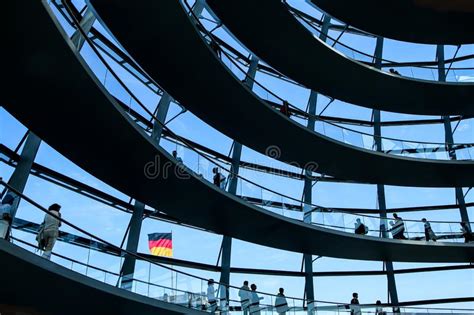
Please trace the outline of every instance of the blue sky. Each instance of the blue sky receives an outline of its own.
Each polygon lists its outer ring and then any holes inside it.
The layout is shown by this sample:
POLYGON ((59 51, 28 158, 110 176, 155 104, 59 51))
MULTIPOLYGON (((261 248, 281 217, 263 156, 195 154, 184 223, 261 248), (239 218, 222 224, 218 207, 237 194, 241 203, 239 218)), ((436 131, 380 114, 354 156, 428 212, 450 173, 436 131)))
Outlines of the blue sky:
MULTIPOLYGON (((44 206, 56 202, 63 204, 63 216, 83 228, 116 244, 120 244, 130 216, 117 210, 34 177, 30 177, 25 193, 44 206)), ((454 271, 396 276, 400 301, 451 297, 474 296, 474 271, 454 271)), ((143 224, 139 248, 139 252, 147 252, 147 233, 173 231, 175 258, 216 264, 222 236, 164 223, 156 220, 146 219, 143 224)), ((352 292, 359 291, 361 303, 371 303, 378 299, 386 300, 386 278, 382 276, 365 277, 315 278, 315 289, 316 299, 341 302, 349 300, 352 292)), ((268 248, 237 240, 233 240, 232 265, 240 267, 297 270, 301 268, 301 254, 268 248)), ((330 183, 320 182, 313 187, 314 203, 329 207, 349 207, 376 208, 376 187, 372 185, 330 183)), ((233 141, 206 124, 188 111, 168 125, 174 132, 227 155, 233 141)), ((453 189, 417 188, 386 186, 387 207, 450 204, 455 202, 453 189)), ((43 142, 36 161, 41 164, 127 201, 128 197, 83 171, 43 142)), ((280 286, 285 287, 288 296, 303 297, 304 279, 279 277, 232 275, 231 280, 232 285, 240 285, 244 278, 256 283, 261 291, 275 293, 280 286)), ((401 61, 414 60, 435 60, 435 47, 431 45, 418 45, 390 40, 384 40, 384 58, 401 61)), ((444 130, 442 124, 438 125, 383 128, 382 135, 412 140, 444 142, 444 130)), ((242 176, 284 194, 300 200, 303 186, 301 181, 272 176, 243 169, 242 176)), ((309 95, 308 90, 259 73, 256 79, 285 99, 304 109, 309 95)), ((79 260, 117 271, 120 263, 119 259, 58 243, 56 249, 79 260)), ((335 259, 326 257, 314 262, 314 271, 349 270, 380 270, 383 263, 335 259)), ((2 108, 0 112, 0 142, 13 149, 27 130, 2 108)), ((371 110, 336 101, 324 113, 329 115, 370 120, 371 110)), ((110 77, 105 78, 105 72, 91 52, 86 46, 82 53, 100 79, 105 80, 107 88, 124 101, 129 101, 110 77)), ((144 88, 115 65, 116 70, 143 102, 152 110, 160 98, 144 88)), ((166 285, 172 282, 170 273, 153 267, 150 278, 148 263, 139 263, 137 267, 137 277, 166 285)), ((459 212, 455 210, 431 212, 404 213, 403 218, 419 219, 424 216, 432 220, 459 220, 459 212)), ((344 43, 371 54, 375 46, 375 40, 347 34, 342 37, 344 43)), ((244 147, 242 159, 248 161, 286 168, 283 164, 244 147)), ((472 120, 465 120, 455 133, 455 142, 474 142, 472 120)), ((37 222, 42 221, 42 213, 23 202, 17 215, 21 218, 37 222)), ((178 277, 179 289, 199 290, 201 284, 185 277, 178 277)), ((185 151, 178 150, 186 164, 205 166, 195 156, 185 151)), ((383 112, 383 120, 421 118, 416 116, 383 112)), ((247 194, 261 197, 261 191, 242 185, 241 189, 247 194)), ((220 275, 194 270, 186 270, 193 274, 218 279, 220 275)), ((395 268, 431 266, 435 264, 417 264, 395 263, 395 268)), ((0 173, 5 179, 10 176, 12 169, 0 163, 0 173)), ((303 10, 312 11, 305 2, 296 0, 289 2, 303 10)), ((474 53, 473 45, 468 45, 459 51, 457 56, 474 53)), ((228 35, 219 30, 218 34, 243 51, 228 35)), ((179 112, 179 107, 173 104, 168 117, 172 117, 179 112)), ((450 58, 454 52, 455 47, 446 47, 446 58, 450 58)), ((318 113, 327 101, 324 97, 320 97, 318 113)), ((164 140, 163 146, 170 151, 175 147, 164 140)), ((16 232, 20 236, 32 241, 34 236, 16 232)), ((467 202, 473 201, 473 192, 467 195, 467 202)), ((463 303, 463 307, 474 307, 474 303, 463 303)), ((133 109, 143 112, 137 105, 132 103, 133 109)), ((474 66, 471 60, 461 66, 474 66)), ((67 231, 79 234, 68 227, 63 228, 67 231)), ((137 287, 137 291, 148 290, 143 287, 137 287)), ((471 207, 469 214, 474 218, 474 212, 471 207)), ((81 268, 77 267, 77 271, 84 272, 81 268)))

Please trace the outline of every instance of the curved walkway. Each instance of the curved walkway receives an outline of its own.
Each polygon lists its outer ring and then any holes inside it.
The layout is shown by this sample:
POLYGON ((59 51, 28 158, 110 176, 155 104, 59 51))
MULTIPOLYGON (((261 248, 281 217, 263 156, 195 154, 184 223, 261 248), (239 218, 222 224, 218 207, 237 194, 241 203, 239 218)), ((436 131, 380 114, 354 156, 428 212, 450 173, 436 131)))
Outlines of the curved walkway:
POLYGON ((334 0, 310 0, 318 7, 344 22, 370 33, 403 41, 430 44, 448 44, 453 45, 474 43, 474 3, 469 0, 395 0, 387 1, 382 4, 376 0, 360 0, 356 1, 334 0))
POLYGON ((474 185, 474 163, 466 161, 445 161, 425 160, 389 155, 355 147, 332 139, 312 131, 285 117, 259 98, 236 78, 222 63, 204 40, 178 1, 160 2, 151 0, 127 1, 114 1, 92 0, 92 4, 120 42, 143 68, 171 95, 196 115, 223 133, 241 143, 263 154, 267 153, 276 146, 280 160, 297 165, 303 168, 308 167, 321 173, 339 178, 368 183, 379 183, 395 185, 431 187, 449 187, 456 186, 469 187, 474 185))
POLYGON ((9 50, 4 51, 10 61, 3 71, 10 78, 0 96, 0 100, 7 110, 50 145, 80 167, 116 189, 174 217, 190 224, 253 243, 288 250, 342 258, 376 260, 443 262, 465 262, 474 260, 474 246, 470 245, 402 241, 359 236, 312 226, 270 212, 251 205, 207 182, 175 161, 171 156, 153 142, 127 115, 115 101, 101 86, 83 60, 78 56, 66 35, 58 30, 59 26, 44 2, 28 1, 14 4, 8 7, 13 14, 2 22, 15 27, 15 32, 8 34, 16 38, 9 50), (24 93, 24 87, 28 87, 28 93, 24 93), (344 244, 343 250, 336 244, 344 244), (41 63, 36 62, 41 55, 41 63))
POLYGON ((67 314, 73 315, 132 314, 148 315, 163 314, 207 314, 189 308, 160 301, 129 292, 101 282, 50 262, 39 256, 11 244, 0 239, 0 260, 4 269, 8 271, 3 273, 2 278, 3 283, 8 284, 0 286, 0 304, 13 305, 19 308, 35 309, 39 314, 62 315, 67 314), (50 302, 52 295, 54 301, 50 302))
POLYGON ((230 0, 226 1, 216 0, 207 0, 209 5, 220 19, 242 43, 258 56, 280 71, 296 81, 314 90, 343 101, 366 107, 386 111, 424 115, 474 114, 474 83, 443 83, 405 77, 384 72, 349 58, 328 45, 308 31, 289 11, 285 5, 279 1, 269 0, 254 1, 250 0, 230 0))

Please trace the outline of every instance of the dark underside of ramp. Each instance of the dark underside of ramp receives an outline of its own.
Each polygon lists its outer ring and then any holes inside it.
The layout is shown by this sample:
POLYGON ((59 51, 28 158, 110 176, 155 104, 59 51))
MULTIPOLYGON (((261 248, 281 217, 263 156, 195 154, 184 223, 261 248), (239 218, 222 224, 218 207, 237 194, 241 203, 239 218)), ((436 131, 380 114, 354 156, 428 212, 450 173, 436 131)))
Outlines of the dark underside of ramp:
POLYGON ((317 171, 334 177, 366 183, 379 183, 393 185, 432 187, 449 187, 456 186, 469 187, 474 185, 474 163, 470 161, 440 161, 401 157, 358 148, 332 139, 315 132, 285 117, 259 98, 236 78, 228 70, 204 41, 178 1, 137 0, 132 2, 124 0, 107 1, 103 0, 92 0, 92 4, 102 20, 112 33, 134 58, 163 88, 188 109, 215 128, 239 142, 263 154, 267 152, 269 147, 275 146, 280 149, 280 160, 303 167, 318 164, 317 171))
POLYGON ((3 52, 10 62, 5 65, 4 72, 10 79, 0 94, 0 101, 9 112, 60 153, 86 171, 125 194, 143 202, 185 223, 253 243, 286 250, 348 259, 441 262, 465 262, 474 260, 474 246, 470 245, 447 243, 429 243, 421 241, 401 241, 361 236, 309 225, 297 220, 284 217, 250 204, 220 189, 196 175, 190 170, 178 168, 174 159, 160 147, 155 144, 102 87, 83 60, 77 54, 66 35, 58 31, 58 26, 41 2, 29 0, 12 4, 13 14, 0 22, 15 29, 13 45, 3 52))
MULTIPOLYGON (((474 114, 474 83, 448 83, 410 78, 387 73, 348 58, 312 34, 295 18, 281 1, 269 0, 209 0, 208 3, 218 17, 240 41, 258 56, 278 70, 295 80, 316 91, 346 102, 370 108, 394 112, 425 115, 474 114)), ((350 4, 359 1, 344 1, 350 4)))
POLYGON ((163 302, 108 285, 55 264, 30 252, 8 243, 0 239, 0 259, 2 270, 2 284, 0 288, 0 304, 13 306, 25 310, 33 310, 42 315, 92 315, 115 314, 122 315, 191 314, 205 314, 185 307, 163 302))
POLYGON ((448 44, 453 45, 474 43, 474 3, 470 0, 453 1, 449 0, 388 0, 382 2, 378 0, 360 0, 356 1, 338 0, 310 0, 317 6, 331 15, 350 25, 377 35, 403 41, 430 44, 448 44))

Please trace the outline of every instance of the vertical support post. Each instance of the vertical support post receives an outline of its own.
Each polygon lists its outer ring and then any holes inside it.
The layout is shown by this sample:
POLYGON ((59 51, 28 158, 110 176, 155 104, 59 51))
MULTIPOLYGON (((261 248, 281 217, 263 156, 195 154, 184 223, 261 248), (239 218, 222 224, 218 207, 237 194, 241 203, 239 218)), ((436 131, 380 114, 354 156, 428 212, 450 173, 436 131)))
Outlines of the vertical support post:
MULTIPOLYGON (((303 253, 303 257, 305 276, 305 295, 307 300, 308 314, 312 314, 314 307, 314 301, 315 297, 314 292, 313 267, 312 254, 303 253)), ((304 189, 304 204, 303 208, 304 214, 303 221, 308 224, 311 224, 312 202, 312 176, 311 171, 305 170, 304 189)))
MULTIPOLYGON (((92 28, 93 25, 96 20, 96 18, 94 15, 92 10, 88 7, 83 17, 80 22, 80 26, 84 31, 85 34, 88 34, 92 28)), ((71 40, 74 45, 75 46, 77 51, 81 50, 85 42, 85 40, 79 30, 76 30, 73 34, 71 38, 71 40)))
MULTIPOLYGON (((130 224, 130 228, 127 240, 127 251, 136 253, 138 247, 142 224, 142 222, 145 206, 142 202, 135 200, 134 211, 131 218, 130 224)), ((158 104, 156 117, 158 121, 154 121, 151 137, 158 145, 161 139, 163 128, 160 122, 164 125, 166 118, 172 98, 168 93, 164 92, 158 104)), ((125 257, 121 273, 122 277, 121 282, 121 288, 128 290, 132 290, 136 260, 133 256, 125 255, 125 257)))
POLYGON ((253 55, 251 56, 249 68, 247 74, 246 78, 245 76, 244 84, 248 86, 251 90, 253 88, 254 82, 255 77, 258 69, 259 58, 257 56, 253 55))
MULTIPOLYGON (((303 259, 305 275, 305 295, 307 300, 308 314, 312 314, 314 309, 314 302, 315 297, 314 290, 313 263, 313 258, 311 254, 307 254, 303 254, 303 259)), ((304 204, 303 208, 304 214, 303 221, 306 223, 311 224, 312 218, 311 219, 312 207, 311 208, 312 200, 312 190, 313 184, 311 171, 305 169, 304 190, 304 204)), ((308 102, 308 113, 309 115, 307 123, 307 128, 311 130, 315 130, 315 119, 318 97, 318 93, 312 90, 311 90, 308 102)), ((320 37, 321 40, 326 41, 331 19, 331 17, 325 14, 323 21, 320 37)))
MULTIPOLYGON (((381 237, 388 238, 387 227, 387 216, 386 205, 385 188, 383 184, 377 184, 377 197, 380 214, 380 225, 381 237)), ((394 306, 394 311, 398 311, 398 306, 399 302, 393 265, 393 261, 385 261, 384 263, 386 268, 388 289, 391 302, 394 306)), ((381 119, 380 110, 373 110, 374 124, 374 134, 376 150, 380 152, 382 151, 381 126, 381 119)), ((379 69, 381 69, 383 48, 383 37, 377 37, 375 52, 375 66, 379 69)))
MULTIPOLYGON (((454 139, 451 123, 450 116, 442 116, 444 123, 446 148, 448 152, 449 156, 451 160, 456 160, 457 158, 455 150, 453 149, 454 139)), ((462 222, 467 222, 469 229, 469 218, 466 205, 463 191, 462 187, 455 187, 455 197, 459 206, 460 214, 462 222)), ((441 83, 446 81, 445 58, 444 49, 444 45, 438 45, 437 48, 438 74, 438 79, 441 83)))
MULTIPOLYGON (((221 268, 220 283, 225 284, 220 287, 220 293, 221 309, 226 310, 223 312, 227 313, 227 307, 229 303, 229 294, 230 276, 231 258, 232 238, 228 236, 223 236, 222 245, 221 268)), ((229 177, 229 185, 228 192, 235 195, 237 193, 238 181, 238 177, 233 175, 232 174, 238 175, 240 169, 240 165, 242 149, 242 145, 234 140, 232 155, 231 175, 229 177)), ((256 56, 252 55, 249 68, 244 82, 251 90, 254 83, 254 79, 257 72, 259 59, 256 56)))
MULTIPOLYGON (((303 257, 305 276, 305 295, 307 300, 308 314, 312 313, 314 308, 314 304, 313 302, 315 298, 314 289, 313 267, 312 254, 303 253, 303 257)), ((303 219, 304 223, 311 224, 312 218, 312 188, 313 184, 311 171, 305 169, 304 190, 303 192, 304 196, 304 202, 303 209, 304 213, 303 219)), ((308 107, 308 112, 311 116, 308 118, 307 127, 313 131, 315 127, 315 118, 313 117, 316 113, 318 93, 312 90, 310 95, 308 107)))
MULTIPOLYGON (((221 268, 220 283, 225 284, 220 287, 220 295, 221 307, 227 314, 227 307, 229 304, 229 299, 230 295, 229 292, 230 278, 231 258, 232 238, 224 235, 223 237, 222 244, 221 268)), ((242 150, 242 145, 234 140, 233 149, 231 170, 233 174, 238 174, 240 167, 241 154, 242 150)), ((238 176, 230 176, 230 181, 229 185, 228 192, 235 195, 237 192, 238 176)))
MULTIPOLYGON (((139 242, 143 216, 144 214, 145 204, 135 200, 134 209, 130 222, 130 228, 127 241, 126 249, 128 252, 137 253, 139 242)), ((131 291, 132 289, 135 269, 136 261, 135 257, 126 254, 124 260, 121 273, 121 288, 131 291)))
POLYGON ((153 140, 155 140, 157 144, 159 144, 161 139, 163 128, 162 124, 166 123, 166 119, 169 109, 172 98, 168 93, 164 92, 158 104, 157 109, 156 117, 158 121, 155 120, 153 124, 152 136, 151 136, 153 140))
MULTIPOLYGON (((23 194, 28 179, 35 159, 41 143, 41 140, 33 133, 29 130, 28 135, 20 156, 20 159, 12 175, 8 181, 8 184, 23 194)), ((19 199, 16 199, 12 206, 11 214, 13 219, 15 218, 20 201, 19 199)), ((10 229, 7 234, 8 236, 10 233, 10 229)))

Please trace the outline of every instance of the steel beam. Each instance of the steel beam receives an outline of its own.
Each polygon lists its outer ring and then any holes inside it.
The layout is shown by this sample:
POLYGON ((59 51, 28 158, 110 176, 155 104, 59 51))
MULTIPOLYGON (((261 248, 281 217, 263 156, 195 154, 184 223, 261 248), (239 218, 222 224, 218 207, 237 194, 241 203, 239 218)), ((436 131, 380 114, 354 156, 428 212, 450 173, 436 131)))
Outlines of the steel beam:
MULTIPOLYGON (((220 293, 221 309, 227 312, 229 303, 229 288, 225 285, 230 285, 231 261, 232 238, 224 235, 221 246, 222 250, 220 283, 225 284, 220 286, 220 293)), ((228 192, 232 194, 236 195, 237 191, 238 179, 237 175, 239 174, 242 149, 242 144, 234 141, 233 145, 232 156, 231 173, 228 178, 229 182, 228 192)), ((251 59, 249 68, 244 83, 251 89, 253 88, 255 76, 257 72, 259 59, 253 55, 251 59)))
MULTIPOLYGON (((380 226, 381 236, 388 239, 387 226, 387 212, 385 192, 385 187, 381 184, 377 184, 377 195, 378 205, 380 212, 380 226)), ((387 278, 388 290, 391 302, 393 305, 398 306, 399 302, 393 265, 393 261, 386 261, 384 262, 387 272, 387 278)), ((373 110, 374 126, 374 137, 376 150, 379 152, 383 151, 382 143, 381 118, 380 110, 373 110)), ((383 52, 383 38, 377 36, 374 58, 375 56, 375 64, 378 69, 381 69, 383 52)), ((394 312, 399 312, 399 309, 394 309, 394 312)))
MULTIPOLYGON (((130 222, 130 228, 127 241, 126 249, 128 252, 137 253, 141 230, 143 217, 144 217, 145 204, 138 201, 135 201, 133 213, 130 222)), ((136 257, 126 254, 124 260, 122 267, 121 274, 121 288, 127 290, 132 291, 133 282, 136 262, 136 257)))
POLYGON ((168 93, 164 92, 158 104, 157 108, 156 117, 159 121, 155 120, 153 124, 152 134, 151 137, 155 140, 157 144, 159 144, 162 137, 163 129, 163 125, 165 124, 167 116, 172 99, 172 98, 168 93))
MULTIPOLYGON (((41 143, 41 139, 34 134, 30 131, 28 135, 21 153, 20 158, 16 167, 13 173, 8 181, 8 184, 18 191, 23 193, 25 188, 35 159, 41 143)), ((13 220, 15 218, 20 201, 17 197, 12 205, 11 215, 13 220)), ((9 238, 11 227, 9 227, 6 239, 10 239, 9 238)))
MULTIPOLYGON (((88 7, 83 17, 80 22, 80 26, 86 35, 87 34, 91 31, 93 25, 96 20, 96 18, 94 15, 92 10, 88 7)), ((77 52, 81 50, 85 42, 85 40, 79 30, 76 30, 73 34, 71 38, 72 43, 73 43, 76 48, 77 52)))
MULTIPOLYGON (((457 160, 457 156, 455 151, 453 148, 454 140, 454 136, 451 124, 451 120, 450 116, 441 116, 444 122, 445 136, 445 141, 447 148, 448 153, 451 160, 457 160)), ((469 218, 462 187, 455 187, 455 197, 459 206, 460 214, 462 221, 467 223, 469 228, 469 218)), ((438 45, 436 55, 437 53, 438 69, 438 79, 441 83, 446 81, 445 54, 444 53, 444 45, 438 45)))

